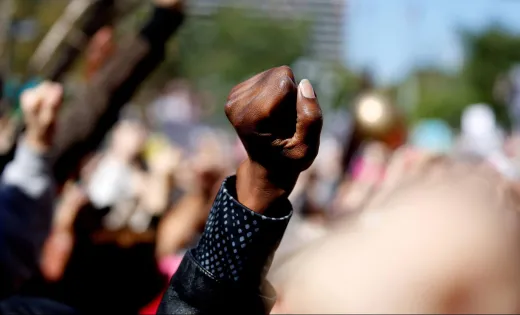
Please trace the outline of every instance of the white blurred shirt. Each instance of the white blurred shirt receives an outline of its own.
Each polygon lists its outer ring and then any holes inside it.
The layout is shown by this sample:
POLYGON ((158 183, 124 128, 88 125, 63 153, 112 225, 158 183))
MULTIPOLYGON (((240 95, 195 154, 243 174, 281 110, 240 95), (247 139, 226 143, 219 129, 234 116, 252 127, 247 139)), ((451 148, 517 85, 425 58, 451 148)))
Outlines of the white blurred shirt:
POLYGON ((92 203, 95 207, 100 209, 113 206, 119 201, 124 199, 131 198, 133 193, 132 188, 132 171, 131 166, 123 163, 111 156, 107 155, 102 158, 94 172, 87 186, 87 193, 92 203))

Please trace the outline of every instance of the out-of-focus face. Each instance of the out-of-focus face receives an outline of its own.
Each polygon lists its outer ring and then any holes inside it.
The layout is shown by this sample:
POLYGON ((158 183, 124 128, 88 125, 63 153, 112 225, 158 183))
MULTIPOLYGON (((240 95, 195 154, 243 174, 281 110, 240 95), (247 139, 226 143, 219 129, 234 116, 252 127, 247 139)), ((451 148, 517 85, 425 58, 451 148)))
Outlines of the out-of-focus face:
POLYGON ((283 313, 518 313, 520 303, 520 246, 517 208, 520 204, 517 191, 494 172, 484 167, 432 158, 424 160, 403 172, 403 167, 392 162, 390 177, 399 176, 398 180, 389 181, 357 220, 341 227, 325 238, 307 248, 271 276, 279 294, 279 302, 274 312, 283 313))
POLYGON ((178 183, 187 191, 208 193, 213 191, 214 185, 220 185, 220 181, 226 176, 231 174, 231 165, 233 160, 231 155, 232 147, 227 141, 227 139, 220 136, 219 130, 212 130, 209 132, 201 132, 198 136, 195 143, 193 152, 180 162, 175 175, 178 183))
POLYGON ((112 152, 119 156, 130 160, 135 158, 144 148, 145 143, 147 135, 144 126, 137 122, 131 121, 121 121, 116 127, 114 131, 113 136, 111 140, 111 148, 112 152))

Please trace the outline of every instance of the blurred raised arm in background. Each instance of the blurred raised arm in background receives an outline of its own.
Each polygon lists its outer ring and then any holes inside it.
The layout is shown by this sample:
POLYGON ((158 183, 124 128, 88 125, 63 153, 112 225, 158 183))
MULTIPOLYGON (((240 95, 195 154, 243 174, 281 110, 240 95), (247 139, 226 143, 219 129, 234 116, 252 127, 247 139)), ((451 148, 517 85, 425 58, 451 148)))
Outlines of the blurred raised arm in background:
POLYGON ((61 85, 45 82, 37 87, 27 91, 22 96, 22 107, 27 128, 17 148, 14 159, 7 166, 2 175, 0 186, 0 280, 0 296, 4 296, 12 293, 18 288, 37 270, 40 251, 44 241, 51 227, 52 213, 54 202, 54 189, 50 160, 48 154, 54 138, 54 129, 57 113, 62 102, 63 91, 61 85))
MULTIPOLYGON (((165 50, 165 44, 180 26, 184 20, 183 5, 183 0, 156 0, 150 17, 145 25, 136 36, 129 36, 119 44, 115 51, 107 50, 106 59, 102 62, 97 61, 95 69, 91 69, 90 78, 82 90, 75 94, 73 98, 65 104, 66 109, 60 116, 57 126, 56 142, 52 153, 55 159, 53 170, 59 186, 63 185, 70 176, 77 175, 80 162, 85 156, 97 147, 108 132, 118 119, 120 110, 125 106, 148 76, 160 65, 164 58, 165 50)), ((86 38, 94 37, 98 46, 105 46, 110 27, 106 29, 101 28, 111 24, 113 1, 104 1, 95 2, 91 8, 94 16, 99 19, 86 19, 83 31, 86 38), (97 11, 104 13, 96 16, 97 11)), ((51 63, 43 73, 44 77, 61 78, 78 55, 77 47, 67 47, 57 52, 59 56, 58 61, 51 63)), ((14 147, 7 155, 6 161, 13 157, 14 147)), ((40 69, 31 63, 32 68, 40 69)))
POLYGON ((156 0, 153 12, 147 23, 137 36, 129 39, 120 44, 117 50, 101 69, 94 76, 82 92, 78 93, 70 106, 60 117, 57 127, 57 136, 53 153, 56 157, 54 168, 54 173, 59 184, 63 183, 76 172, 81 159, 98 145, 117 120, 121 109, 132 97, 140 85, 161 62, 164 58, 166 42, 182 23, 184 17, 182 0, 156 0))

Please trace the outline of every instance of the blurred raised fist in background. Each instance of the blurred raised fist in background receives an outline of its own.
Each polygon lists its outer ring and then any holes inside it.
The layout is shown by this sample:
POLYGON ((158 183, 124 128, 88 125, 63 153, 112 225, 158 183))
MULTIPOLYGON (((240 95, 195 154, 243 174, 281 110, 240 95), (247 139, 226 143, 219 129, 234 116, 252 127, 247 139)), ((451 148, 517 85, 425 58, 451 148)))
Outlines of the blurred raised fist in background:
POLYGON ((48 82, 44 82, 36 87, 25 91, 21 97, 21 104, 27 128, 26 131, 26 141, 34 149, 40 151, 47 151, 52 145, 57 115, 63 101, 63 89, 61 85, 57 83, 48 82))

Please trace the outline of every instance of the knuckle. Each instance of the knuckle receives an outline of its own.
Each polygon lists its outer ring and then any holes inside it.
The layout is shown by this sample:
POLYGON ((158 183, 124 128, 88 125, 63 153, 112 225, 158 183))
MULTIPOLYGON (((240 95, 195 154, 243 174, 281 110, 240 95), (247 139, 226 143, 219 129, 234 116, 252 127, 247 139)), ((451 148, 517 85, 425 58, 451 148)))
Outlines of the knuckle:
POLYGON ((292 159, 296 161, 300 161, 304 159, 306 157, 307 153, 307 147, 302 145, 301 145, 297 147, 291 152, 291 155, 292 159))
POLYGON ((21 97, 21 106, 28 109, 34 107, 36 102, 36 95, 31 91, 26 91, 28 92, 24 92, 21 97))
POLYGON ((224 111, 227 117, 230 119, 232 114, 234 110, 235 105, 235 101, 229 99, 224 108, 224 111))
POLYGON ((302 119, 309 125, 315 126, 319 126, 323 125, 323 118, 321 110, 315 110, 311 111, 308 111, 304 112, 302 119))
POLYGON ((52 83, 48 81, 44 81, 44 82, 40 84, 40 85, 36 87, 36 89, 38 92, 43 94, 48 93, 48 91, 52 89, 52 83))
POLYGON ((237 85, 232 88, 228 97, 229 98, 230 98, 236 94, 240 89, 241 88, 243 83, 237 85))
POLYGON ((279 82, 279 91, 280 91, 285 94, 291 93, 291 92, 295 91, 296 87, 294 82, 293 79, 288 76, 284 75, 285 76, 282 76, 279 82))
POLYGON ((279 76, 285 76, 291 78, 294 82, 294 74, 292 70, 289 66, 285 65, 284 65, 277 68, 273 69, 273 73, 279 76))
POLYGON ((310 112, 309 115, 309 120, 310 120, 317 123, 323 123, 323 117, 321 109, 317 108, 319 109, 310 112))
POLYGON ((293 149, 291 153, 292 159, 296 160, 297 161, 302 161, 307 160, 310 158, 312 159, 314 154, 313 152, 315 151, 314 146, 311 146, 305 143, 301 143, 301 144, 297 146, 293 149))

